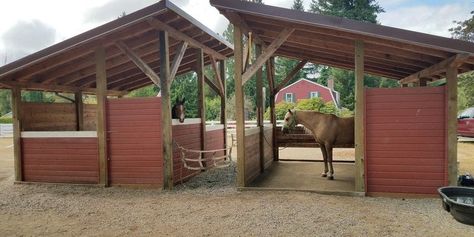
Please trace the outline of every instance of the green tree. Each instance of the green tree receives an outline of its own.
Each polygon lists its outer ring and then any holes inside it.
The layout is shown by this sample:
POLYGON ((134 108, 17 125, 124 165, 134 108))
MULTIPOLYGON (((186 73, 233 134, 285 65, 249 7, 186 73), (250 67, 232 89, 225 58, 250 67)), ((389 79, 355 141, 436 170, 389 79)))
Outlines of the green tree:
POLYGON ((305 11, 303 3, 303 0, 294 0, 293 3, 292 9, 296 10, 305 11))
POLYGON ((312 0, 310 4, 310 11, 316 13, 341 17, 366 22, 377 23, 377 14, 384 12, 384 9, 374 0, 312 0))
POLYGON ((11 112, 11 91, 6 89, 1 89, 0 92, 0 116, 1 116, 9 112, 11 112))
MULTIPOLYGON (((458 77, 458 110, 463 110, 466 108, 474 106, 474 73, 470 72, 463 74, 458 77)), ((451 32, 453 38, 467 41, 474 42, 474 11, 470 13, 472 15, 469 19, 462 21, 455 21, 456 26, 448 30, 451 32)))

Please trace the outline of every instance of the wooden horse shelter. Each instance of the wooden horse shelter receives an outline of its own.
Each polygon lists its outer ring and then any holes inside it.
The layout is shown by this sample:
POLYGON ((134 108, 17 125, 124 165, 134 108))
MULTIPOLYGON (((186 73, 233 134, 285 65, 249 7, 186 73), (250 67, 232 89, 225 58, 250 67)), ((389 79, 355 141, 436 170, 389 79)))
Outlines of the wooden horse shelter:
MULTIPOLYGON (((241 1, 227 0, 209 0, 234 26, 234 46, 235 68, 238 175, 237 186, 243 188, 251 186, 253 181, 278 162, 274 95, 308 62, 355 71, 355 149, 354 186, 351 192, 363 194, 434 194, 439 186, 456 185, 457 171, 457 138, 456 134, 457 98, 457 75, 474 69, 474 44, 467 42, 384 26, 241 1), (264 111, 260 94, 257 101, 258 129, 244 129, 244 85, 255 76, 258 93, 262 90, 262 66, 267 69, 271 95, 272 125, 266 128, 262 121, 264 111), (274 56, 283 56, 301 61, 280 84, 274 84, 274 56), (398 80, 403 88, 387 89, 369 89, 364 87, 363 79, 365 73, 398 80), (255 60, 248 62, 249 44, 256 44, 255 60), (427 86, 431 81, 446 78, 446 86, 440 87, 427 86), (274 138, 271 143, 264 142, 270 137, 274 138), (260 142, 255 144, 257 138, 260 142)), ((299 176, 297 171, 287 178, 299 176)))
POLYGON ((81 183, 104 185, 148 185, 171 189, 176 183, 197 173, 184 169, 173 141, 186 148, 199 150, 225 148, 225 92, 224 60, 233 54, 234 47, 167 0, 163 0, 155 4, 115 20, 11 63, 0 68, 0 87, 12 89, 14 129, 15 182, 81 183), (183 125, 171 120, 170 85, 175 77, 192 71, 197 75, 196 85, 199 91, 199 119, 187 119, 183 125), (221 98, 221 124, 216 126, 205 126, 204 88, 207 83, 221 98), (34 90, 75 94, 71 103, 31 103, 21 100, 22 90, 34 90), (123 98, 128 92, 154 83, 161 88, 161 97, 147 98, 123 98), (83 103, 84 94, 96 95, 96 104, 83 103), (204 65, 211 65, 214 72, 212 77, 204 75, 204 65))

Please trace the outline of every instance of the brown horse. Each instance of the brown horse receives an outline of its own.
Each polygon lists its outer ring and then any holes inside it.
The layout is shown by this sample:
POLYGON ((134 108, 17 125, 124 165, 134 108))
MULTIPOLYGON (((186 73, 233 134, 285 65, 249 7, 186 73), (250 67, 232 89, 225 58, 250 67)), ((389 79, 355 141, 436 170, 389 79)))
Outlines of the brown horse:
POLYGON ((314 111, 293 111, 289 110, 285 115, 284 124, 282 128, 283 133, 288 133, 289 130, 294 128, 298 124, 302 124, 307 129, 311 131, 317 143, 319 143, 323 156, 325 168, 321 176, 331 180, 334 179, 334 171, 332 163, 333 159, 333 154, 332 150, 334 145, 339 145, 354 144, 354 117, 345 118, 341 118, 331 114, 325 114, 314 111), (328 171, 328 163, 330 168, 328 171))
POLYGON ((184 105, 185 101, 185 98, 184 98, 181 100, 178 99, 180 98, 176 98, 176 102, 172 108, 172 119, 179 119, 179 122, 182 123, 184 122, 185 116, 185 109, 184 105))

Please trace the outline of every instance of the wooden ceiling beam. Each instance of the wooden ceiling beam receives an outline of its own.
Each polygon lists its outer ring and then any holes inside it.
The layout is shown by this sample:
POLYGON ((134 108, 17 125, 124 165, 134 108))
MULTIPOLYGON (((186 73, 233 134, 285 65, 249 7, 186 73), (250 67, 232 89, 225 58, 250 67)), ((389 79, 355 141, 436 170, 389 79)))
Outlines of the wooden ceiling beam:
POLYGON ((421 71, 408 76, 400 80, 400 84, 403 84, 414 83, 418 82, 420 78, 429 78, 434 74, 445 72, 449 67, 454 67, 456 68, 463 64, 465 61, 469 59, 472 55, 468 53, 464 53, 466 54, 458 54, 429 67, 421 71))
POLYGON ((258 69, 262 67, 265 63, 274 53, 287 39, 294 31, 294 28, 286 28, 281 31, 276 39, 262 51, 262 53, 256 60, 242 75, 242 85, 245 85, 246 82, 251 79, 251 77, 255 74, 258 69))
POLYGON ((150 80, 154 82, 159 88, 160 85, 160 79, 158 75, 149 67, 147 63, 146 63, 126 45, 122 42, 117 40, 116 44, 119 49, 126 55, 130 58, 130 59, 142 72, 148 76, 150 80))
POLYGON ((170 77, 169 80, 170 80, 169 83, 170 85, 176 76, 176 74, 180 65, 185 53, 188 46, 188 43, 184 41, 178 46, 177 52, 174 57, 171 67, 170 77))
MULTIPOLYGON (((68 93, 82 92, 88 94, 96 94, 96 88, 82 88, 70 86, 58 85, 53 84, 47 85, 39 83, 27 82, 21 82, 9 81, 7 82, 1 82, 2 85, 4 85, 9 88, 18 87, 21 89, 44 91, 57 92, 70 92, 68 93)), ((106 95, 123 95, 129 92, 128 91, 108 90, 106 95)))
POLYGON ((179 40, 186 41, 190 46, 203 49, 203 51, 207 54, 211 55, 220 60, 225 60, 226 58, 225 56, 207 46, 202 43, 201 43, 187 35, 174 28, 163 22, 153 17, 152 17, 147 20, 150 25, 156 29, 159 30, 167 31, 170 35, 172 37, 179 40))
POLYGON ((220 96, 223 97, 223 94, 220 88, 211 80, 205 75, 204 78, 207 85, 220 96))
MULTIPOLYGON (((432 64, 439 61, 442 58, 423 54, 423 53, 408 51, 403 49, 384 46, 382 46, 375 44, 367 43, 366 52, 378 55, 380 57, 384 58, 396 57, 397 60, 410 62, 416 65, 420 64, 424 66, 432 64)), ((295 39, 298 41, 303 41, 319 42, 318 44, 328 48, 340 48, 341 46, 345 48, 351 47, 353 50, 353 40, 347 38, 330 35, 327 35, 316 32, 298 30, 287 40, 295 39)), ((274 38, 277 33, 278 35, 278 30, 282 28, 281 26, 275 27, 258 22, 251 22, 250 24, 262 38, 265 36, 274 38)))
POLYGON ((431 48, 418 45, 405 43, 387 39, 378 38, 371 36, 357 34, 349 32, 333 30, 333 29, 308 27, 303 24, 298 24, 272 20, 256 16, 246 15, 241 17, 248 22, 258 22, 268 24, 274 27, 288 27, 290 26, 296 28, 297 31, 311 32, 333 36, 340 38, 344 38, 352 40, 358 39, 362 40, 367 43, 370 43, 380 45, 397 49, 401 49, 413 52, 421 53, 432 56, 440 58, 446 58, 452 56, 452 53, 447 52, 431 48))

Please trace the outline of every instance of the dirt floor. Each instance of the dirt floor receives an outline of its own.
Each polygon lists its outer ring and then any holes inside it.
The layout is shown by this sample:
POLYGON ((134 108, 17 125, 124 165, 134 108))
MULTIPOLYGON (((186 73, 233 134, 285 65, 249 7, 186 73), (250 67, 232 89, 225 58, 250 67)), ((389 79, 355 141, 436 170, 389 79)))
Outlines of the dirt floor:
MULTIPOLYGON (((474 236, 474 227, 457 223, 450 215, 442 209, 439 198, 423 199, 409 199, 332 196, 301 192, 236 192, 231 179, 210 185, 192 185, 193 181, 185 187, 179 187, 173 192, 148 189, 106 188, 66 185, 13 185, 13 177, 11 139, 0 139, 0 176, 0 202, 0 236, 202 236, 474 236)), ((474 170, 466 166, 473 160, 474 143, 459 145, 460 168, 474 170)), ((232 173, 236 170, 231 168, 221 172, 232 173)), ((212 182, 204 180, 208 184, 212 182)))

